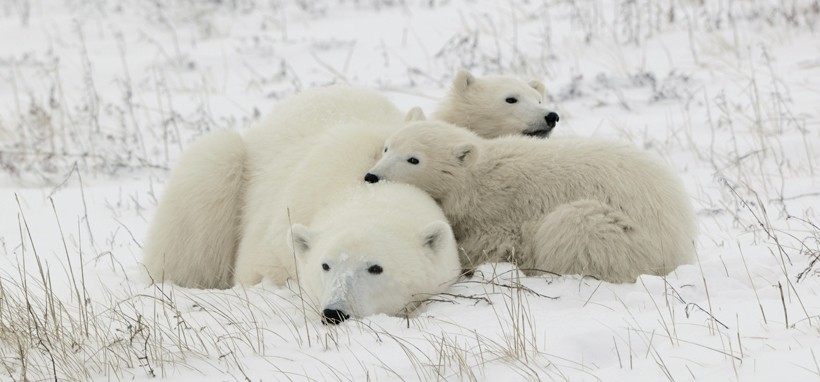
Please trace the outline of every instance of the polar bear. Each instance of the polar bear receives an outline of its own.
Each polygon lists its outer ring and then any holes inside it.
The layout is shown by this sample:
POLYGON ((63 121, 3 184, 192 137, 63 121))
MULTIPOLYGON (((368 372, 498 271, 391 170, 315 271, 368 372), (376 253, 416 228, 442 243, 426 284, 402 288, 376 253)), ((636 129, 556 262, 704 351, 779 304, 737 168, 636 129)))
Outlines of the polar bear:
MULTIPOLYGON (((215 223, 189 227, 201 241, 166 245, 177 252, 163 252, 147 245, 144 263, 155 281, 172 280, 183 286, 210 287, 227 287, 236 283, 247 285, 258 283, 264 276, 280 286, 297 276, 310 301, 314 302, 325 323, 335 324, 351 316, 359 317, 374 313, 398 314, 407 312, 427 296, 441 292, 457 279, 460 269, 454 236, 440 207, 424 192, 408 185, 399 184, 373 188, 361 181, 361 174, 373 165, 380 155, 384 141, 400 127, 406 117, 391 104, 374 92, 356 87, 337 86, 311 90, 282 103, 265 125, 250 129, 242 138, 244 149, 230 153, 245 152, 239 183, 229 179, 224 171, 211 178, 211 193, 200 198, 216 204, 201 207, 209 212, 232 211, 236 216, 214 214, 215 223), (207 231, 220 236, 228 244, 218 248, 205 235, 207 231), (219 230, 218 223, 236 236, 219 230), (230 195, 232 201, 217 201, 230 195), (214 207, 236 205, 235 208, 214 207)), ((186 176, 177 170, 161 202, 157 218, 170 219, 172 208, 196 208, 185 197, 186 176)), ((208 154, 208 144, 213 138, 191 148, 202 157, 203 168, 217 169, 237 158, 218 149, 208 154)), ((188 232, 165 222, 154 222, 154 233, 162 228, 174 232, 188 232)), ((421 115, 417 108, 408 113, 411 118, 421 115)), ((171 240, 173 236, 167 234, 152 239, 171 240)), ((234 139, 228 134, 221 139, 234 139)), ((191 215, 182 210, 179 215, 191 215)))
POLYGON ((657 159, 628 145, 588 138, 566 138, 542 140, 518 136, 510 136, 493 140, 484 139, 469 131, 445 123, 432 121, 411 123, 387 140, 382 157, 364 178, 368 182, 387 180, 413 184, 426 191, 439 202, 451 223, 462 252, 462 264, 470 268, 488 261, 512 261, 528 273, 538 270, 564 274, 591 275, 610 282, 633 282, 639 274, 665 275, 679 265, 692 261, 696 231, 693 209, 682 183, 674 173, 657 159))
POLYGON ((536 80, 526 82, 510 76, 490 76, 477 78, 465 70, 460 70, 455 77, 448 95, 433 114, 433 118, 466 128, 486 138, 494 138, 507 135, 524 135, 547 138, 553 130, 559 120, 559 115, 544 106, 545 85, 536 80))
MULTIPOLYGON (((254 242, 260 241, 267 225, 267 215, 255 213, 260 210, 267 211, 282 202, 275 197, 286 181, 287 176, 298 167, 313 140, 322 139, 324 132, 336 125, 353 124, 359 121, 392 126, 403 121, 404 115, 384 97, 368 89, 343 86, 311 89, 284 101, 262 122, 241 135, 234 132, 215 132, 201 138, 184 153, 175 167, 160 199, 145 241, 143 264, 154 281, 172 280, 181 286, 200 288, 228 288, 235 284, 234 270, 237 251, 242 237, 254 242)), ((242 283, 249 284, 259 278, 244 277, 242 283)), ((281 277, 274 281, 283 283, 285 278, 281 277)))

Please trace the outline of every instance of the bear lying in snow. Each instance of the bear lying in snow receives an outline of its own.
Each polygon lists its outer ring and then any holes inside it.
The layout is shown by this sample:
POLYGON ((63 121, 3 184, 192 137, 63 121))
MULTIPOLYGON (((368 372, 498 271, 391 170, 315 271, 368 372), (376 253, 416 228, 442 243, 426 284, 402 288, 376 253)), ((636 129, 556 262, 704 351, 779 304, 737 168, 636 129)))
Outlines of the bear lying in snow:
MULTIPOLYGON (((399 128, 405 117, 385 98, 369 90, 352 87, 337 86, 309 90, 282 102, 268 118, 242 135, 231 132, 215 132, 201 138, 186 151, 173 171, 156 211, 144 247, 144 265, 154 281, 172 280, 181 286, 203 288, 228 288, 236 283, 253 284, 265 277, 280 285, 296 275, 292 252, 284 238, 288 232, 287 215, 289 208, 293 223, 313 225, 313 216, 323 209, 341 203, 342 199, 327 198, 329 189, 345 189, 355 183, 361 183, 361 174, 373 165, 379 156, 385 139, 399 128), (349 146, 332 144, 347 139, 346 133, 360 141, 349 146), (357 126, 356 133, 347 132, 357 126), (338 154, 330 155, 331 148, 338 154)), ((450 96, 440 110, 442 118, 480 128, 488 136, 516 133, 541 134, 545 126, 552 127, 557 119, 541 108, 530 106, 540 100, 544 85, 507 78, 508 86, 504 86, 496 79, 487 80, 494 86, 477 86, 485 81, 462 71, 455 79, 450 96), (469 112, 452 113, 460 107, 481 111, 480 99, 493 103, 487 107, 501 107, 496 112, 504 123, 495 127, 474 122, 469 112), (512 96, 523 97, 517 106, 504 101, 512 96), (483 89, 488 95, 476 97, 477 92, 483 89)), ((418 109, 412 115, 422 115, 418 109)))
POLYGON ((144 262, 153 280, 172 280, 184 286, 209 287, 229 287, 235 282, 253 285, 265 277, 280 285, 297 274, 308 298, 316 304, 326 323, 337 323, 348 317, 375 313, 402 314, 430 295, 439 293, 455 281, 461 269, 451 228, 439 207, 426 193, 409 185, 364 185, 359 176, 377 160, 385 139, 403 123, 403 114, 381 97, 369 90, 347 87, 313 89, 282 103, 263 128, 253 128, 244 136, 244 147, 235 143, 230 134, 217 134, 194 145, 175 169, 149 234, 144 262), (194 188, 205 187, 209 193, 192 193, 187 187, 193 177, 194 188), (224 169, 208 179, 202 168, 224 169), (173 235, 181 233, 189 236, 174 239, 173 235), (238 157, 242 166, 233 167, 238 157), (199 214, 191 214, 189 209, 199 210, 199 214), (227 219, 230 223, 215 227, 227 219), (294 239, 293 250, 287 245, 294 239))
MULTIPOLYGON (((185 152, 172 172, 150 227, 144 247, 144 264, 155 281, 172 280, 181 286, 203 288, 229 288, 237 281, 247 284, 258 282, 262 275, 249 271, 235 278, 236 255, 241 239, 246 243, 261 241, 270 224, 271 215, 284 204, 283 191, 315 142, 326 139, 326 132, 336 126, 366 121, 372 124, 395 126, 405 117, 385 98, 369 90, 349 87, 314 88, 283 101, 266 120, 245 132, 244 136, 231 132, 214 132, 198 140, 185 152)), ((277 273, 274 282, 281 284, 290 276, 292 266, 277 273)), ((275 240, 287 249, 282 235, 275 240)))
POLYGON ((471 268, 488 261, 511 261, 530 274, 538 270, 564 274, 591 275, 610 282, 633 282, 639 274, 663 275, 693 258, 696 231, 693 210, 687 195, 678 177, 657 159, 630 146, 589 138, 563 138, 544 140, 513 136, 491 140, 483 139, 468 130, 444 123, 431 121, 410 123, 386 141, 383 156, 364 178, 371 183, 387 180, 417 185, 439 202, 451 223, 462 252, 462 265, 471 268))

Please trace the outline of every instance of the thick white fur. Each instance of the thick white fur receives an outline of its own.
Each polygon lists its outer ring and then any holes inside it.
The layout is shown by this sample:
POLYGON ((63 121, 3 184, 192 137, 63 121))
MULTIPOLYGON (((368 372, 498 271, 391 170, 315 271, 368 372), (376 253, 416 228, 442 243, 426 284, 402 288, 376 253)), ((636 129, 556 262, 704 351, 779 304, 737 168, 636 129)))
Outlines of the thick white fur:
POLYGON ((551 112, 546 107, 544 100, 545 85, 536 80, 525 82, 516 78, 507 76, 490 76, 477 78, 462 69, 455 77, 448 95, 433 114, 433 118, 466 128, 486 138, 492 138, 509 135, 537 135, 543 137, 547 137, 553 128, 547 124, 545 117, 551 112), (506 100, 513 97, 517 102, 510 104, 506 100))
POLYGON ((493 140, 482 139, 470 131, 440 122, 414 122, 387 139, 384 157, 369 171, 381 179, 413 184, 427 191, 440 203, 452 225, 462 251, 462 265, 472 267, 488 261, 513 261, 526 271, 542 270, 563 274, 592 275, 611 282, 633 282, 639 274, 663 275, 693 258, 696 229, 691 203, 678 177, 657 159, 630 146, 591 138, 561 138, 545 140, 516 136, 510 136, 493 140), (415 165, 408 162, 411 157, 419 162, 415 165))
POLYGON ((246 152, 241 136, 232 132, 214 132, 201 138, 185 152, 171 174, 170 180, 160 200, 144 246, 144 264, 155 281, 172 280, 183 286, 203 288, 227 288, 233 284, 232 271, 237 246, 243 185, 243 170, 246 152))

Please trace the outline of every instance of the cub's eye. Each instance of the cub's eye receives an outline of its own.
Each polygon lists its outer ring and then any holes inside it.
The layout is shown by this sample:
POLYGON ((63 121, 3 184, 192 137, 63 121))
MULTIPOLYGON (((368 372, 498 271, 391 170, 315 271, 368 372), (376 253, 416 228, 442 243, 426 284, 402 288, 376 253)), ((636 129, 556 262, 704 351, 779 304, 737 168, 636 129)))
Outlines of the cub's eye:
POLYGON ((419 164, 419 160, 418 159, 414 157, 410 157, 407 161, 409 163, 415 165, 419 164))
POLYGON ((330 269, 329 265, 327 263, 323 263, 322 265, 322 269, 325 271, 329 271, 330 269))
POLYGON ((505 101, 510 104, 513 104, 518 102, 517 98, 511 97, 507 97, 505 101))
POLYGON ((386 146, 384 149, 385 154, 387 152, 388 150, 388 149, 386 146))
POLYGON ((370 274, 380 274, 383 272, 383 268, 379 265, 372 265, 367 269, 370 274))

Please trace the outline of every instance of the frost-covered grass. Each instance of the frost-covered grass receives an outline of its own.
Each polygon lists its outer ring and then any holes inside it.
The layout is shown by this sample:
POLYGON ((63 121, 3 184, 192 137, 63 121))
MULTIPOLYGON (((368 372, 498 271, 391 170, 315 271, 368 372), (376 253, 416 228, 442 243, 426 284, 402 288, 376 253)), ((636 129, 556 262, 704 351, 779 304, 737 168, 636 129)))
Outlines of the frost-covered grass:
POLYGON ((0 3, 0 360, 2 380, 144 380, 160 377, 179 380, 771 380, 820 380, 820 134, 819 2, 815 0, 683 1, 616 0, 604 1, 262 1, 13 0, 0 3), (429 114, 459 67, 481 74, 511 74, 545 81, 551 104, 562 116, 556 133, 625 140, 659 155, 681 174, 699 216, 698 263, 681 267, 667 277, 643 276, 634 284, 615 285, 577 276, 524 277, 508 264, 489 264, 442 295, 431 297, 416 316, 404 317, 373 316, 332 327, 322 326, 313 307, 302 304, 296 284, 281 288, 268 284, 225 290, 196 290, 151 284, 141 272, 140 247, 169 170, 186 146, 208 130, 248 128, 281 99, 312 86, 346 82, 374 87, 406 109, 420 104, 429 114))

